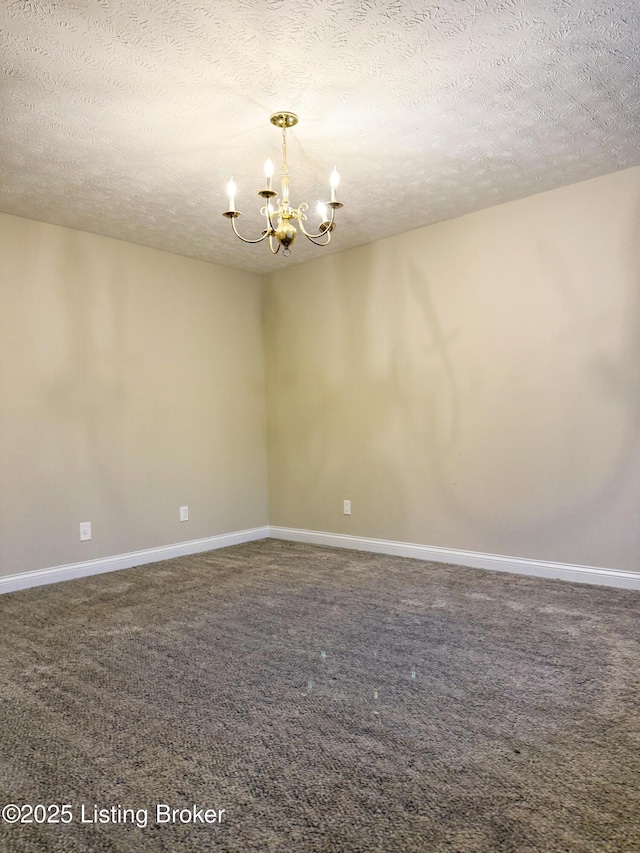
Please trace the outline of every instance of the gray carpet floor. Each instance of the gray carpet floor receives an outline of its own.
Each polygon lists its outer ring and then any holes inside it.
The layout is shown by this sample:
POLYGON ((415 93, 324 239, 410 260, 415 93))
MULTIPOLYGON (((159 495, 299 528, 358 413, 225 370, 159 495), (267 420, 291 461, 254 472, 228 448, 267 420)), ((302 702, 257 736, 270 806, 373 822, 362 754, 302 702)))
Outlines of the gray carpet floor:
POLYGON ((628 853, 640 851, 640 641, 638 592, 521 577, 372 554, 268 540, 0 597, 0 804, 70 804, 70 824, 0 824, 0 850, 4 853, 240 851, 426 853, 628 853), (217 823, 156 823, 157 803, 176 808, 225 809, 217 823), (107 823, 81 823, 83 805, 85 820, 94 818, 94 808, 115 809, 107 823), (138 823, 116 808, 140 810, 138 823))

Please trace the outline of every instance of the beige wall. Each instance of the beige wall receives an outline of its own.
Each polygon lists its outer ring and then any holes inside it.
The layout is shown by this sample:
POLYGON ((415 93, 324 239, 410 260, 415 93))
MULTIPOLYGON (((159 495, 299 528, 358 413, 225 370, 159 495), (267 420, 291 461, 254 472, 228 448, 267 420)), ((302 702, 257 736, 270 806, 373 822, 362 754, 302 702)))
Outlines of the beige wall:
POLYGON ((633 169, 501 206, 344 253, 324 257, 271 276, 266 281, 266 318, 270 519, 273 524, 516 556, 637 571, 640 543, 640 169, 633 169), (352 500, 353 516, 342 515, 344 498, 352 500))
POLYGON ((5 575, 163 545, 267 524, 265 420, 260 278, 256 276, 101 237, 0 214, 0 574, 5 575), (92 521, 93 540, 79 542, 79 522, 92 521), (191 521, 180 524, 177 511, 182 504, 189 505, 191 521))
POLYGON ((529 558, 637 570, 640 550, 640 169, 633 169, 502 206, 337 255, 325 256, 263 279, 268 394, 269 508, 268 514, 261 280, 256 276, 101 237, 0 214, 0 576, 106 556, 267 524, 352 534, 529 558), (80 543, 77 525, 92 521, 94 540, 80 543), (177 507, 190 506, 191 521, 180 524, 177 507), (353 516, 342 515, 344 498, 352 500, 353 516))

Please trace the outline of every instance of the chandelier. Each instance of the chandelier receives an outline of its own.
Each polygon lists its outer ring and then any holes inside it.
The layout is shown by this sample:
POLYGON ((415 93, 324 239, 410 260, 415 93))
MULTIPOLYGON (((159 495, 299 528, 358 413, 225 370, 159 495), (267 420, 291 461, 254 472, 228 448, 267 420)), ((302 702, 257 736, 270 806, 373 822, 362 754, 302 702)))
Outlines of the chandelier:
POLYGON ((241 215, 235 207, 236 186, 232 177, 227 186, 229 201, 229 209, 222 215, 230 219, 234 233, 245 243, 259 243, 268 238, 270 251, 276 255, 282 247, 284 256, 288 257, 291 253, 290 248, 297 238, 296 221, 303 235, 316 245, 325 246, 330 242, 331 232, 335 229, 334 212, 343 206, 336 198, 336 191, 339 184, 339 176, 335 166, 330 178, 331 197, 329 202, 318 202, 317 212, 321 220, 318 229, 318 233, 309 233, 305 228, 308 206, 304 201, 296 208, 291 207, 289 173, 287 159, 286 130, 299 122, 295 114, 283 111, 273 114, 270 119, 273 125, 282 129, 282 138, 281 197, 272 187, 272 181, 274 166, 271 160, 267 160, 264 167, 266 182, 265 188, 257 193, 266 202, 259 212, 266 218, 266 226, 258 239, 247 239, 241 236, 237 229, 235 220, 241 215))

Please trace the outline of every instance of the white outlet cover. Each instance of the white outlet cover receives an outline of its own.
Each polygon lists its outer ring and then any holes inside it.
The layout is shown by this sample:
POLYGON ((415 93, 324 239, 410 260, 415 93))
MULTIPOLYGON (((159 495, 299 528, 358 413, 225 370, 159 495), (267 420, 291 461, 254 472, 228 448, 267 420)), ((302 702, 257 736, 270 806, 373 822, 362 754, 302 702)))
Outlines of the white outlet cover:
POLYGON ((83 541, 92 540, 91 522, 81 522, 80 525, 80 540, 83 541))
POLYGON ((187 521, 189 518, 189 511, 188 506, 183 506, 181 507, 180 508, 180 521, 187 521))

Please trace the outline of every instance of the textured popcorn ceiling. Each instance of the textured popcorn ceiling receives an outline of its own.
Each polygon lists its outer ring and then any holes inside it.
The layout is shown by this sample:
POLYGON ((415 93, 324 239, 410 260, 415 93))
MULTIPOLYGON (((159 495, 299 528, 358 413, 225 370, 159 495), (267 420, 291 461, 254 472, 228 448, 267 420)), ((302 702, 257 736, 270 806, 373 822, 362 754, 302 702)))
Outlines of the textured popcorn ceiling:
POLYGON ((0 0, 2 114, 0 121, 0 210, 256 271, 266 271, 562 185, 640 164, 640 3, 636 0, 439 0, 138 0, 0 0), (335 164, 343 177, 338 196, 345 203, 330 250, 296 243, 290 260, 272 256, 265 245, 245 246, 232 235, 230 225, 220 214, 226 207, 225 185, 232 174, 238 187, 239 228, 250 237, 258 236, 262 164, 267 157, 280 164, 280 131, 268 123, 272 111, 295 110, 301 123, 288 135, 293 204, 328 197, 328 175, 335 164))

